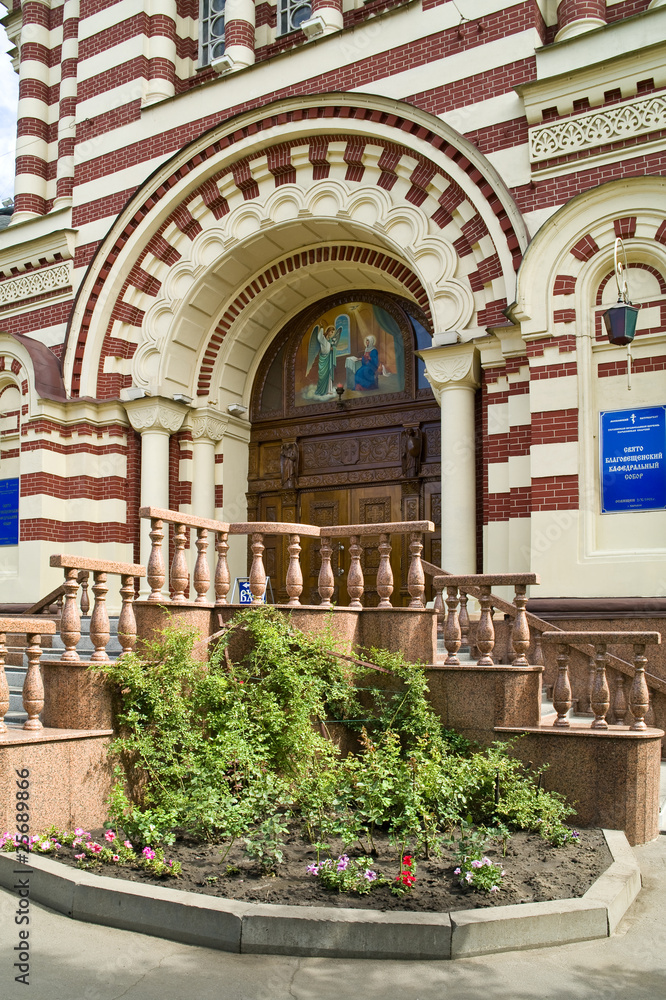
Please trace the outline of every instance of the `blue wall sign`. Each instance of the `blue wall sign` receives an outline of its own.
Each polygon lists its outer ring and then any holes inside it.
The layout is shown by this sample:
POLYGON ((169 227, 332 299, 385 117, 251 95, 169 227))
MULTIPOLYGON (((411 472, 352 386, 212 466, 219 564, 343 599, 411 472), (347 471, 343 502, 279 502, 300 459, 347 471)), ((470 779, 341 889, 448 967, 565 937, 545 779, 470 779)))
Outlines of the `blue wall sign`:
POLYGON ((19 533, 19 478, 14 478, 0 480, 0 545, 17 545, 19 533))
POLYGON ((601 493, 601 513, 666 509, 666 405, 600 412, 601 493))

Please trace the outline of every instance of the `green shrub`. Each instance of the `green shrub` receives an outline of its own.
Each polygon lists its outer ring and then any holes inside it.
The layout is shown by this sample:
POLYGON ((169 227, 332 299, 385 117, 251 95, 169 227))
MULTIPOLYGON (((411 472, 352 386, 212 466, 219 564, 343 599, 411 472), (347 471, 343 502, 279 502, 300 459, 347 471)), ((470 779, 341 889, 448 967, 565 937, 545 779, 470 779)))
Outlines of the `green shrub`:
MULTIPOLYGON (((302 822, 312 842, 338 836, 349 847, 357 840, 366 852, 372 850, 374 830, 385 829, 402 845, 413 844, 427 855, 438 851, 442 836, 468 815, 477 824, 536 830, 555 842, 566 840, 565 818, 571 811, 559 795, 542 791, 505 743, 476 751, 465 739, 444 729, 429 703, 424 669, 382 649, 362 650, 364 659, 378 668, 359 667, 336 655, 332 630, 319 637, 298 632, 287 617, 268 606, 239 612, 205 665, 191 657, 196 633, 172 623, 143 652, 98 666, 117 687, 119 733, 110 750, 117 770, 110 817, 136 841, 147 845, 171 842, 177 828, 201 837, 226 837, 232 842, 258 826, 260 834, 247 837, 251 851, 261 854, 276 816, 292 815, 302 822), (358 720, 360 753, 343 758, 333 744, 320 733, 318 724, 332 719, 358 720), (228 656, 228 643, 240 630, 247 634, 249 652, 236 664, 228 656)), ((278 838, 265 856, 278 851, 278 838)))

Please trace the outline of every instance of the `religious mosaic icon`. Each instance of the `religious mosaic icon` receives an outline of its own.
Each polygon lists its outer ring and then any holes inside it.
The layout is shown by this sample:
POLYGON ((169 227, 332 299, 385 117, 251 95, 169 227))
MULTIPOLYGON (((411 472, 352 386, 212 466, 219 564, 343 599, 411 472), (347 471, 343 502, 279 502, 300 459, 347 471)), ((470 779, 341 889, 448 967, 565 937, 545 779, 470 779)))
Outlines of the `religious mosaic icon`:
POLYGON ((403 391, 405 385, 403 337, 399 324, 387 311, 371 303, 358 301, 336 306, 323 313, 306 331, 296 354, 295 389, 295 406, 302 406, 336 399, 336 385, 344 386, 346 399, 372 395, 383 395, 403 391))

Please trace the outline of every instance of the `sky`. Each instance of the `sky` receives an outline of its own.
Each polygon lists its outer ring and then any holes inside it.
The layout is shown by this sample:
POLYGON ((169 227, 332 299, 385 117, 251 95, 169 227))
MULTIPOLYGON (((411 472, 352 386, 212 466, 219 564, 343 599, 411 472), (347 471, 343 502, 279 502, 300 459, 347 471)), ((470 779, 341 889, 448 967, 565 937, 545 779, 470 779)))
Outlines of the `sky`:
MULTIPOLYGON (((8 52, 10 46, 3 28, 0 24, 0 202, 13 197, 14 183, 14 164, 17 108, 18 100, 18 75, 14 72, 8 52)), ((5 9, 0 3, 0 15, 4 17, 5 9)))

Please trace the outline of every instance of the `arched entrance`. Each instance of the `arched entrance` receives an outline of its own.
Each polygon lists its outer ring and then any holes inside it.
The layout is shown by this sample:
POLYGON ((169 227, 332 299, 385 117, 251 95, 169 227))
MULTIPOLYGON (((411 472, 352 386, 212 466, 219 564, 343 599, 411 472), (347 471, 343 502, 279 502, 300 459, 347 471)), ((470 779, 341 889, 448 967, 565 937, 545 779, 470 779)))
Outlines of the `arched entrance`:
MULTIPOLYGON (((248 482, 248 519, 263 521, 300 521, 317 525, 382 523, 427 518, 439 524, 439 472, 440 430, 439 409, 414 350, 430 345, 427 319, 415 304, 399 296, 359 288, 323 299, 307 308, 276 335, 257 372, 250 404, 252 427, 248 482)), ((304 603, 318 603, 317 578, 320 566, 318 540, 303 539, 304 603)), ((265 538, 267 571, 272 580, 284 582, 288 558, 284 539, 271 535, 265 538)), ((364 547, 365 604, 372 607, 379 602, 374 586, 379 561, 378 538, 370 537, 364 547)), ((348 545, 344 541, 333 550, 333 571, 342 578, 349 565, 348 545)), ((407 553, 395 544, 392 553, 394 579, 407 582, 400 565, 407 565, 407 553)), ((426 539, 425 559, 439 562, 439 533, 426 539)), ((346 605, 347 595, 336 588, 332 600, 346 605)), ((409 603, 409 594, 394 593, 395 602, 409 603)), ((286 592, 276 591, 276 600, 286 601, 286 592)))
MULTIPOLYGON (((163 507, 169 473, 165 463, 167 436, 189 435, 189 457, 180 462, 184 487, 177 504, 209 517, 241 521, 245 517, 251 423, 236 414, 249 411, 257 375, 278 333, 328 296, 369 291, 409 303, 437 344, 485 338, 487 327, 503 321, 503 311, 514 296, 516 270, 528 235, 509 193, 480 152, 439 119, 406 105, 367 95, 333 94, 294 98, 237 117, 197 139, 156 171, 118 217, 80 285, 64 355, 65 382, 72 396, 125 400, 132 425, 142 438, 142 504, 163 507)), ((391 517, 404 517, 406 498, 398 465, 385 464, 378 481, 401 492, 391 504, 391 517)), ((470 545, 456 565, 475 566, 474 478, 462 512, 470 545)), ((435 499, 430 503, 418 488, 418 513, 438 519, 435 499)), ((420 416, 403 412, 393 429, 420 422, 420 416)), ((349 496, 347 518, 355 519, 356 498, 349 496)), ((371 407, 356 401, 349 407, 370 415, 371 407)), ((413 409, 418 399, 404 397, 399 405, 413 409)), ((140 560, 149 552, 144 533, 140 560)), ((350 424, 352 438, 361 429, 350 424)))

